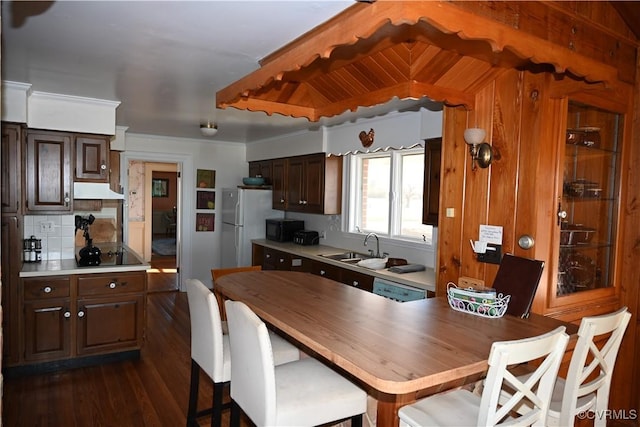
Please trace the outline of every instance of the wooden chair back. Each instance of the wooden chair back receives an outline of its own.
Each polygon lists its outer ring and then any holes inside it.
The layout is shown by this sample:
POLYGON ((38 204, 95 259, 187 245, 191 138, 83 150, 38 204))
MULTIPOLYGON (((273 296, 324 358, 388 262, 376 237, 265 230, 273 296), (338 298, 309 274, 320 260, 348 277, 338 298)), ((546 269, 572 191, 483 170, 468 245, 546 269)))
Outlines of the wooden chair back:
POLYGON ((218 302, 218 305, 220 309, 220 313, 222 321, 226 321, 226 314, 223 296, 217 292, 215 284, 216 280, 226 275, 240 272, 253 271, 258 271, 262 270, 262 265, 254 265, 252 266, 245 266, 226 268, 211 269, 211 272, 213 284, 213 291, 218 302))

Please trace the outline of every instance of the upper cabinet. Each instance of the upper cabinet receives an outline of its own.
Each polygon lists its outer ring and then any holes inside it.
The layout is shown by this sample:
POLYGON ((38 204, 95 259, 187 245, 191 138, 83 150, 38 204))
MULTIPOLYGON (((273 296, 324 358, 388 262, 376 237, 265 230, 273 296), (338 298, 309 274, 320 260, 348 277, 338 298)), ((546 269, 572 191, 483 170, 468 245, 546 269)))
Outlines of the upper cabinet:
POLYGON ((312 154, 254 162, 249 162, 249 170, 250 176, 261 174, 268 178, 273 190, 273 209, 318 214, 340 214, 341 210, 342 187, 342 157, 332 156, 328 157, 323 153, 312 154))
POLYGON ((425 141, 424 170, 423 193, 423 214, 422 223, 428 225, 437 226, 438 222, 440 185, 441 153, 442 138, 435 138, 425 141))
POLYGON ((307 155, 288 158, 287 185, 287 210, 291 211, 320 214, 340 214, 341 207, 342 157, 328 157, 323 153, 307 155))
POLYGON ((621 231, 618 224, 620 201, 620 185, 621 173, 620 162, 623 131, 623 115, 581 103, 569 101, 567 109, 567 120, 566 141, 561 147, 559 180, 562 186, 559 191, 557 219, 558 233, 555 246, 557 265, 555 292, 550 294, 550 306, 557 308, 614 295, 616 291, 616 265, 618 265, 617 236, 621 231))
POLYGON ((280 159, 274 159, 272 162, 271 172, 272 194, 272 205, 273 209, 282 210, 287 210, 287 166, 288 164, 287 159, 282 158, 280 159))
POLYGON ((75 172, 74 181, 109 182, 109 137, 100 135, 77 135, 75 138, 75 172))
POLYGON ((26 196, 25 207, 27 213, 64 212, 73 212, 72 203, 73 199, 72 188, 72 152, 72 135, 60 132, 34 131, 28 131, 26 146, 26 196))
POLYGON ((21 176, 22 170, 22 152, 21 148, 22 138, 22 129, 20 125, 16 124, 2 123, 1 157, 2 166, 1 175, 1 187, 0 192, 2 213, 8 213, 15 214, 20 212, 22 192, 22 180, 21 176))

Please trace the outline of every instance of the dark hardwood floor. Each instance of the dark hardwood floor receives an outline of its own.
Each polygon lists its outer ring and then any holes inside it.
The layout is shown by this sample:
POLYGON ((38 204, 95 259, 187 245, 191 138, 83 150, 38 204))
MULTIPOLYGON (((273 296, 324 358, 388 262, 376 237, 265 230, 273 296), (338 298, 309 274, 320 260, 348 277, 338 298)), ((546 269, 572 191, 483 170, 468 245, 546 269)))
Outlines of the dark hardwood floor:
MULTIPOLYGON (((5 377, 2 417, 3 425, 8 427, 39 426, 93 427, 98 426, 184 426, 186 422, 190 371, 190 325, 186 293, 174 292, 149 293, 148 298, 146 340, 142 350, 140 360, 112 363, 94 367, 74 369, 50 374, 9 379, 5 377)), ((213 390, 210 379, 202 373, 199 409, 210 406, 213 390)), ((201 426, 210 425, 210 417, 204 417, 199 420, 201 426)), ((228 411, 224 412, 223 425, 228 425, 228 411)), ((243 417, 243 427, 252 424, 243 417)))

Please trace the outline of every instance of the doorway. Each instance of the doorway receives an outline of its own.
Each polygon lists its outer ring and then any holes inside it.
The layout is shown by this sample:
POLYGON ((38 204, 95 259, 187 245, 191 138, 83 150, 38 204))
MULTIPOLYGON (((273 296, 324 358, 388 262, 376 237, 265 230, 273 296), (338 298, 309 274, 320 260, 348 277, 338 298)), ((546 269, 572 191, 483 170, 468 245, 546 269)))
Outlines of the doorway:
MULTIPOLYGON (((180 153, 144 152, 128 151, 121 158, 121 182, 126 185, 124 189, 128 197, 125 206, 124 236, 126 236, 128 246, 142 255, 143 259, 151 264, 152 250, 152 199, 153 175, 154 171, 169 172, 177 172, 176 205, 176 249, 175 268, 164 263, 155 265, 148 273, 149 283, 162 283, 156 288, 160 290, 169 289, 165 279, 170 278, 172 285, 170 289, 176 287, 181 291, 185 291, 182 282, 182 277, 191 277, 192 266, 190 265, 191 243, 192 235, 188 232, 195 227, 192 215, 184 215, 184 209, 194 203, 190 189, 195 186, 195 175, 182 172, 193 170, 193 160, 191 156, 180 153)), ((155 285, 149 288, 155 290, 155 285)))
POLYGON ((145 259, 150 263, 151 268, 148 272, 148 292, 174 291, 179 289, 177 269, 178 265, 177 260, 178 232, 177 234, 179 193, 178 176, 178 165, 174 163, 145 162, 145 187, 144 191, 145 221, 145 259))

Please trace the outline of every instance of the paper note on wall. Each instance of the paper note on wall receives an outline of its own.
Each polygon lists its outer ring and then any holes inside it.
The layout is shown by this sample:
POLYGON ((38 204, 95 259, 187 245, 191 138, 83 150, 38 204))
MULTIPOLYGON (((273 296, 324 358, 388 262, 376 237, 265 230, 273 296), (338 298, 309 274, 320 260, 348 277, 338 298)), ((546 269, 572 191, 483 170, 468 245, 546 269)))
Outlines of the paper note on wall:
POLYGON ((498 245, 502 245, 503 230, 503 226, 480 225, 479 240, 470 243, 475 253, 484 254, 488 250, 495 250, 495 248, 490 247, 489 244, 498 245))

